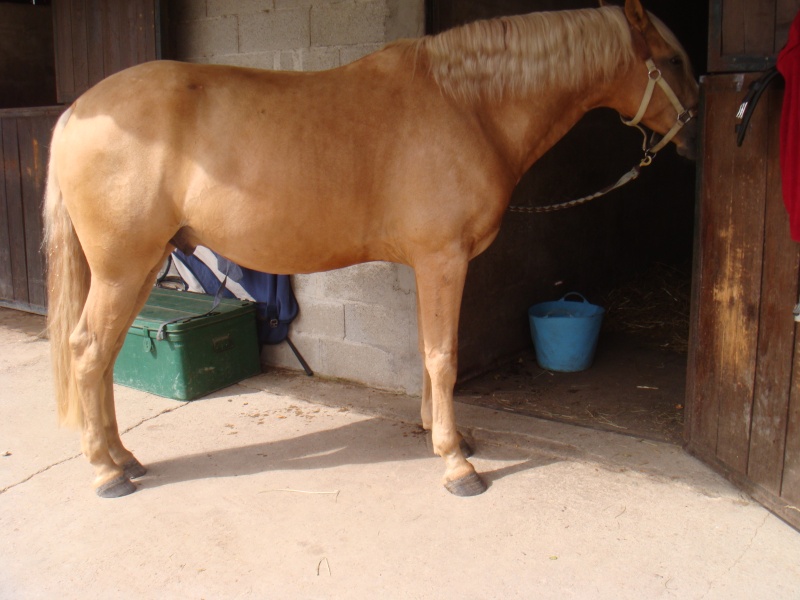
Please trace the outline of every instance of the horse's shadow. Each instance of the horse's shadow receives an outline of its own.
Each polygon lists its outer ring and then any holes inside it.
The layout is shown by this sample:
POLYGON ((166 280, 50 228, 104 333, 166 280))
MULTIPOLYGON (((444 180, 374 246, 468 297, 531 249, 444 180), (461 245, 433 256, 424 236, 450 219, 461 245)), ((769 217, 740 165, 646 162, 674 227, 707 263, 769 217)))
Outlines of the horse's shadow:
MULTIPOLYGON (((377 417, 325 430, 300 435, 291 438, 222 449, 216 449, 173 457, 147 464, 148 474, 138 482, 143 490, 193 480, 250 475, 267 472, 292 471, 333 468, 348 465, 430 460, 430 466, 420 464, 421 468, 444 468, 440 459, 432 454, 423 431, 414 425, 389 421, 377 417)), ((480 474, 488 485, 507 476, 530 469, 551 464, 557 460, 516 449, 492 445, 478 445, 475 454, 476 459, 500 460, 512 463, 480 474)))

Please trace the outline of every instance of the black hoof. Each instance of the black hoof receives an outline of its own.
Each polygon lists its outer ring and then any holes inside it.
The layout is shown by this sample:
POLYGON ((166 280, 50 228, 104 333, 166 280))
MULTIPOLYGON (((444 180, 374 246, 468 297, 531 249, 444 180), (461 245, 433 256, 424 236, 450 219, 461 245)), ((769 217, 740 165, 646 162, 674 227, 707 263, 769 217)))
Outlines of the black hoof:
POLYGON ((143 476, 147 473, 147 469, 135 458, 133 458, 122 466, 125 475, 130 479, 134 479, 139 478, 143 476))
POLYGON ((124 473, 118 477, 99 487, 96 491, 97 495, 102 498, 118 498, 132 493, 136 491, 136 487, 128 478, 124 473))
POLYGON ((479 495, 486 491, 487 487, 479 475, 475 472, 456 480, 446 482, 445 487, 449 492, 457 496, 465 497, 479 495))

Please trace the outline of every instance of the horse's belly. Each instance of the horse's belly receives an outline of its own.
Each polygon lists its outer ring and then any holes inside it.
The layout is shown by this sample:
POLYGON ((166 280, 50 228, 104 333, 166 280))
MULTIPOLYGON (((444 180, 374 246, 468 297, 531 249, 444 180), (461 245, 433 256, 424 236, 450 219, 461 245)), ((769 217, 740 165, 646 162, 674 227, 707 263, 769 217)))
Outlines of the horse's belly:
POLYGON ((233 236, 223 239, 210 239, 207 245, 220 254, 241 265, 260 271, 279 274, 293 274, 326 271, 381 258, 378 254, 372 255, 364 249, 345 240, 332 240, 326 244, 313 243, 308 236, 291 237, 283 236, 277 237, 264 236, 244 237, 233 236))
POLYGON ((291 211, 270 209, 263 204, 249 210, 230 209, 223 214, 205 219, 195 215, 188 231, 189 245, 205 245, 240 265, 266 272, 284 274, 305 273, 329 270, 368 261, 394 258, 384 244, 365 234, 365 229, 355 215, 349 223, 344 219, 324 218, 324 210, 291 211))

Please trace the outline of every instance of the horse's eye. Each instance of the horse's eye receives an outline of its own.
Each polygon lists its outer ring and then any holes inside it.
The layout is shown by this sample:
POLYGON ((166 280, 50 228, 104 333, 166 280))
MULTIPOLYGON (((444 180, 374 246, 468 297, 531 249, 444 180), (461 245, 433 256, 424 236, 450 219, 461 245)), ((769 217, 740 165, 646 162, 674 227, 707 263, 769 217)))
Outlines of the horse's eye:
POLYGON ((679 56, 673 56, 669 61, 671 65, 678 67, 682 66, 683 64, 683 59, 679 56))

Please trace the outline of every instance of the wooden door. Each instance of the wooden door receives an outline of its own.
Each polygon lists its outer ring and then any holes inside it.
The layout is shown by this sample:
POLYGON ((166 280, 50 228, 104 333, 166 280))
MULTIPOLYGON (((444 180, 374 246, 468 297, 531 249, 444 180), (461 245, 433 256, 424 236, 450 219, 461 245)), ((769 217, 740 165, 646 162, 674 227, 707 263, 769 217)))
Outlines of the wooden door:
POLYGON ((736 111, 749 84, 759 74, 709 75, 703 83, 703 138, 695 262, 687 398, 686 448, 721 471, 788 522, 800 528, 800 416, 800 337, 791 311, 797 302, 800 277, 800 246, 791 240, 781 189, 778 153, 782 90, 777 86, 761 98, 742 148, 736 146, 734 128, 736 111))
POLYGON ((29 109, 0 109, 0 216, 0 304, 34 312, 44 313, 45 308, 44 259, 40 251, 42 240, 42 220, 41 215, 51 131, 61 112, 61 106, 29 109))
POLYGON ((702 141, 698 192, 685 437, 689 450, 722 472, 778 515, 800 530, 800 338, 792 312, 800 291, 800 246, 791 240, 781 187, 779 159, 779 133, 783 93, 779 85, 767 92, 756 109, 742 148, 735 146, 735 115, 750 83, 772 64, 787 38, 789 26, 800 8, 800 0, 711 0, 708 62, 711 73, 703 82, 702 141))
POLYGON ((159 0, 54 0, 54 15, 57 94, 59 103, 70 103, 90 87, 109 75, 136 64, 160 58, 159 21, 159 0))
MULTIPOLYGON (((41 313, 46 312, 45 265, 40 250, 42 238, 41 209, 46 179, 46 169, 51 131, 59 115, 65 109, 64 105, 37 109, 23 107, 0 110, 0 258, 0 306, 8 306, 41 313)), ((70 103, 90 87, 108 75, 135 64, 158 58, 160 54, 159 32, 159 0, 53 0, 53 13, 57 96, 60 103, 70 103)))

